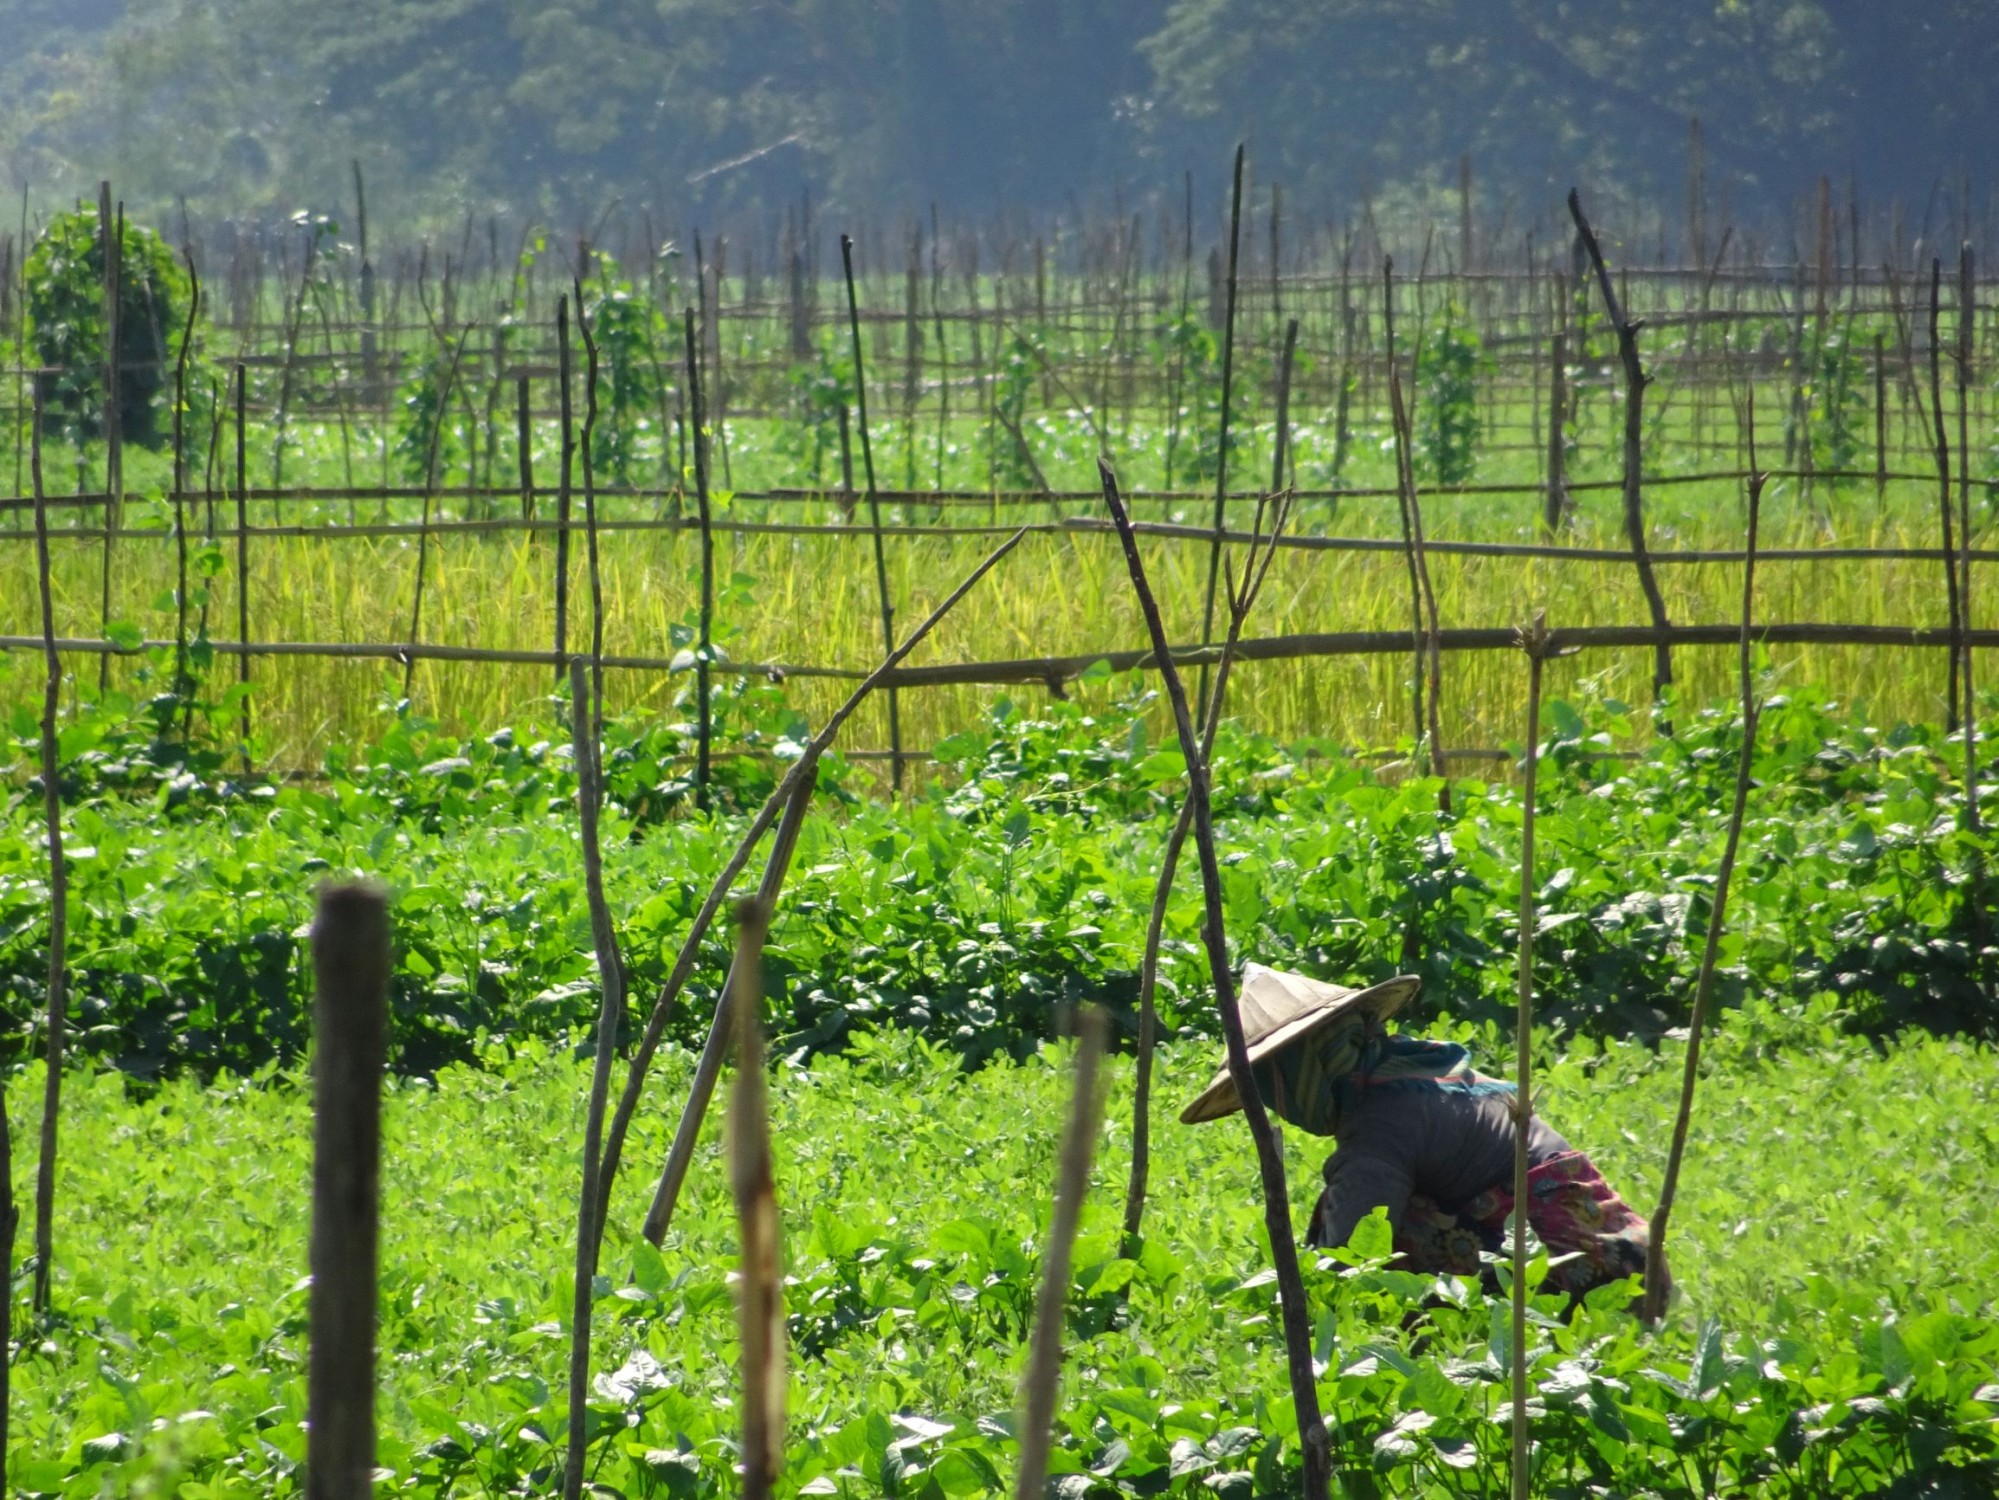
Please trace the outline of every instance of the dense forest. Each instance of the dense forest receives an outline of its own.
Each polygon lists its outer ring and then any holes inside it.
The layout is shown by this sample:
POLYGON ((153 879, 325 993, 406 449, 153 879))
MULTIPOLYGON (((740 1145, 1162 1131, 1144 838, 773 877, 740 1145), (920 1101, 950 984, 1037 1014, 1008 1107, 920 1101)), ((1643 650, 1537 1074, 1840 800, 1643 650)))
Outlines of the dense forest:
POLYGON ((355 158, 402 223, 491 208, 575 218, 617 200, 715 212, 793 200, 802 191, 854 207, 1059 210, 1071 197, 1176 187, 1190 165, 1212 181, 1236 138, 1249 137, 1262 175, 1318 200, 1455 183, 1460 156, 1471 156, 1484 194, 1537 197, 1572 180, 1654 196, 1676 190, 1687 168, 1691 119, 1701 119, 1709 181, 1733 188, 1738 207, 1780 203, 1823 173, 1875 200, 1950 191, 1999 153, 1999 5, 1987 0, 1109 0, 349 0, 0 0, 0 179, 53 203, 111 176, 142 209, 187 202, 198 213, 278 212, 341 199, 355 158))

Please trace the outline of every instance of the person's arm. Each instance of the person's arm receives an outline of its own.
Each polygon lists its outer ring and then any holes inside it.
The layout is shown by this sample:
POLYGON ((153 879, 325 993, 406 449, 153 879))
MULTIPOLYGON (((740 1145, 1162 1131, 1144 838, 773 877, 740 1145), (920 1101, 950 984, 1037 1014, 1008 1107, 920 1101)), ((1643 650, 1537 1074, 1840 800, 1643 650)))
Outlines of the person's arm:
POLYGON ((1325 1188, 1315 1208, 1307 1236, 1309 1247, 1328 1249, 1347 1245, 1356 1226, 1377 1207, 1385 1207, 1392 1227, 1399 1229, 1414 1185, 1410 1168, 1392 1155, 1363 1142, 1343 1141, 1324 1165, 1325 1188))

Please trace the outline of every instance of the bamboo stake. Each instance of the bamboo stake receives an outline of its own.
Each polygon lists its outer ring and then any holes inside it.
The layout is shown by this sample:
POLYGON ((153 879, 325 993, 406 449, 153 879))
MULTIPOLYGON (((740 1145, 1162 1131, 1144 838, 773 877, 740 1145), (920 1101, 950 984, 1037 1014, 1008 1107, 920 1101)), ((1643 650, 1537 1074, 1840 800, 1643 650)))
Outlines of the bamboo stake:
POLYGON ((704 812, 709 806, 710 763, 712 726, 711 693, 712 625, 714 594, 714 563, 705 438, 703 432, 703 393, 692 308, 684 311, 686 376, 693 430, 693 458, 701 548, 699 621, 695 660, 697 711, 697 804, 704 812))
MULTIPOLYGON (((644 1033, 628 1067, 624 1089, 612 1121, 605 1148, 602 1192, 606 1201, 620 1161, 624 1140, 637 1108, 647 1070, 661 1040, 675 1001, 694 967, 702 940, 727 894, 764 832, 795 795, 809 797, 819 758, 860 704, 1027 533, 1020 530, 994 550, 853 692, 808 744, 756 815, 695 916, 673 966, 654 1003, 644 1033)), ((646 1222, 647 1238, 659 1245, 670 1219, 706 1102, 699 1094, 698 1079, 695 1097, 691 1097, 646 1222)), ((774 846, 771 858, 780 879, 790 852, 774 846)))
MULTIPOLYGON (((865 371, 852 260, 853 241, 843 233, 841 243, 855 375, 856 415, 863 458, 881 616, 884 651, 894 650, 893 609, 885 565, 879 503, 867 415, 865 371)), ((892 787, 899 793, 902 781, 902 765, 898 697, 892 685, 887 696, 891 748, 895 753, 891 762, 892 787)))
POLYGON ((386 1045, 390 941, 387 898, 370 884, 323 886, 311 934, 315 977, 314 1130, 306 1492, 307 1500, 369 1500, 376 1460, 375 1369, 380 1160, 380 1095, 386 1045))
POLYGON ((739 1329, 742 1369, 743 1500, 768 1500, 781 1470, 786 1426, 786 1329, 779 1248, 779 1219, 773 1179, 762 1025, 761 955, 768 931, 771 910, 758 898, 737 907, 738 939, 730 977, 731 1007, 737 1019, 737 1066, 729 1113, 730 1176, 737 1210, 740 1249, 739 1329))
MULTIPOLYGON (((1640 324, 1629 319, 1614 290, 1598 241, 1583 211, 1578 193, 1572 188, 1567 202, 1596 276, 1608 315, 1615 329, 1626 386, 1623 456, 1624 523, 1638 577, 1655 628, 1668 625, 1667 611, 1649 557, 1642 506, 1642 454, 1643 394, 1648 381, 1641 365, 1637 339, 1640 324)), ((1670 647, 1661 642, 1654 651, 1654 706, 1660 703, 1673 680, 1670 647)), ((1659 720, 1661 731, 1670 735, 1670 721, 1659 720)))
POLYGON ((190 695, 188 664, 188 562, 184 436, 184 418, 186 407, 186 370, 193 334, 201 303, 201 285, 191 251, 185 252, 191 287, 189 309, 176 365, 172 425, 172 503, 177 568, 174 694, 185 701, 190 695))
POLYGON ((1062 1331, 1071 1278, 1072 1251, 1089 1180, 1102 1106, 1098 1075, 1108 1031, 1108 1019, 1102 1008, 1090 1005, 1080 1012, 1071 1104, 1059 1150, 1058 1182, 1053 1214, 1043 1254, 1028 1359, 1021 1384, 1019 1433, 1020 1463, 1015 1490, 1016 1500, 1043 1500, 1063 1356, 1062 1331))
POLYGON ((1523 804, 1516 1031, 1516 1074, 1513 1113, 1515 1125, 1510 1303, 1511 1453, 1511 1492, 1514 1500, 1528 1500, 1530 1489, 1530 1451, 1527 1400, 1526 1315, 1527 1229, 1530 1205, 1528 1139, 1534 1114, 1531 1077, 1533 936, 1537 919, 1534 843, 1542 666, 1551 652, 1545 610, 1518 631, 1518 642, 1529 658, 1530 675, 1523 804))
MULTIPOLYGON (((1211 639, 1226 520, 1228 462, 1233 370, 1233 347, 1238 295, 1238 263, 1245 146, 1239 143, 1234 160, 1229 252, 1227 262, 1222 359, 1222 385, 1220 401, 1214 522, 1202 621, 1201 640, 1204 645, 1211 639)), ((1196 697, 1204 712, 1209 688, 1207 668, 1201 667, 1196 697)))
MULTIPOLYGON (((56 723, 62 670, 54 642, 51 572, 46 509, 39 502, 35 511, 37 560, 45 669, 41 748, 45 823, 50 865, 50 950, 46 1020, 46 1069, 36 1186, 35 1263, 31 1306, 38 1313, 46 1313, 50 1306, 55 1178, 63 1057, 67 1011, 66 939, 68 874, 62 834, 59 747, 56 723)), ((34 386, 30 449, 31 483, 38 503, 44 494, 41 457, 42 389, 39 381, 34 386)))
MULTIPOLYGON (((249 594, 250 588, 247 505, 246 392, 247 370, 240 360, 235 367, 235 505, 237 520, 236 555, 237 639, 246 648, 251 644, 249 625, 249 594)), ((242 773, 247 779, 252 773, 251 751, 250 652, 246 649, 238 659, 239 721, 242 773)))
POLYGON ((1656 1324, 1664 1314, 1670 1289, 1665 1242, 1690 1125, 1703 1034, 1753 768, 1756 732, 1760 712, 1754 696, 1751 651, 1756 547, 1763 483, 1760 476, 1750 480, 1748 491, 1748 539, 1738 657, 1743 729, 1730 819, 1720 864, 1690 1019, 1681 1093, 1659 1202, 1650 1221, 1645 1278, 1643 1317, 1656 1324))
POLYGON ((604 890, 598 821, 602 794, 600 748, 593 726, 599 722, 583 660, 579 657, 570 661, 572 740, 577 778, 582 852, 593 945, 602 989, 586 1121, 574 1270, 568 1389, 568 1432, 563 1489, 565 1500, 579 1500, 584 1479, 590 1344, 594 1281, 601 1228, 598 1222, 600 1146, 619 1021, 624 1013, 623 968, 604 890))
MULTIPOLYGON (((1976 767, 1977 713, 1973 674, 1972 619, 1972 528, 1969 430, 1975 348, 1976 293, 1973 250, 1968 241, 1961 246, 1958 290, 1959 314, 1956 386, 1960 464, 1958 497, 1959 511, 1959 604, 1962 664, 1961 670, 1965 797, 1965 826, 1975 834, 1979 828, 1976 767)), ((1972 908, 1977 915, 1978 949, 1986 952, 1989 920, 1983 897, 1983 860, 1975 851, 1972 908)))
POLYGON ((1278 1283, 1288 1370, 1304 1462, 1302 1491, 1307 1500, 1329 1500, 1331 1471, 1330 1442, 1321 1416, 1313 1369, 1309 1318, 1292 1229, 1282 1155, 1251 1070, 1227 947, 1220 878, 1208 792, 1208 770, 1195 734, 1184 688, 1172 657, 1159 609, 1147 580, 1112 468, 1099 460, 1105 499, 1117 527, 1128 570, 1152 639, 1155 660, 1172 708, 1188 774, 1188 799, 1193 808, 1193 830, 1202 874, 1205 914, 1203 936, 1226 1040, 1229 1068, 1255 1146, 1263 1190, 1265 1221, 1278 1283))

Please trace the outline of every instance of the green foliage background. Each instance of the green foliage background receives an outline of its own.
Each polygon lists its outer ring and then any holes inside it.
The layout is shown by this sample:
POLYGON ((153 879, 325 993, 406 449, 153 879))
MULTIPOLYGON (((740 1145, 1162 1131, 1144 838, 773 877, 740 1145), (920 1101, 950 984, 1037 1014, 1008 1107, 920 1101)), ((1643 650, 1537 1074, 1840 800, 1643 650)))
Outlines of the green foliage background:
MULTIPOLYGON (((37 376, 48 432, 76 443, 100 440, 105 432, 105 236, 96 211, 78 210, 54 218, 36 242, 23 271, 33 356, 49 372, 37 376)), ((185 326, 191 281, 160 235, 127 219, 122 231, 118 309, 119 420, 123 442, 155 451, 168 445, 172 417, 164 392, 171 379, 172 357, 185 326)))
POLYGON ((1458 153, 1472 153, 1495 208, 1508 193, 1539 196, 1579 178, 1653 193, 1679 188, 1690 116, 1702 118, 1712 173, 1738 183, 1737 203, 1774 205, 1824 172, 1854 176, 1865 196, 1920 201, 1932 178, 1999 155, 1999 12, 1979 0, 1615 0, 1591 5, 1540 0, 976 0, 790 0, 750 7, 719 0, 585 0, 555 9, 523 0, 366 0, 321 7, 268 0, 0 0, 0 154, 15 182, 54 195, 88 191, 109 174, 132 199, 229 213, 344 201, 355 156, 402 221, 451 222, 460 208, 507 207, 573 221, 618 196, 668 210, 754 203, 781 209, 806 185, 847 205, 1064 208, 1072 191, 1177 186, 1190 163, 1216 186, 1234 140, 1251 138, 1259 171, 1305 193, 1409 192, 1454 183, 1458 153))

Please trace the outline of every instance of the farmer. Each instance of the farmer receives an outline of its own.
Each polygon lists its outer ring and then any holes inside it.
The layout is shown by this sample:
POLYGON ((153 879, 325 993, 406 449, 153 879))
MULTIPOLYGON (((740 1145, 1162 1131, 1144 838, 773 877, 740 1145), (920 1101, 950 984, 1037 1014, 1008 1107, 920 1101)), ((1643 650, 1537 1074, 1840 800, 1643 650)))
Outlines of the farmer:
MULTIPOLYGON (((1399 1267, 1420 1271, 1480 1275, 1482 1253, 1503 1250, 1515 1172, 1514 1087, 1474 1071, 1463 1046, 1385 1031, 1384 1022, 1416 995, 1421 979, 1404 975, 1358 991, 1250 964, 1243 975, 1239 1005, 1255 1079, 1267 1108, 1298 1129, 1336 1139, 1307 1237, 1312 1247, 1341 1247, 1376 1206, 1387 1210, 1399 1267)), ((1617 1197, 1588 1158, 1537 1117, 1528 1125, 1529 1223, 1551 1255, 1546 1284, 1575 1296, 1645 1269, 1648 1225, 1617 1197)), ((1221 1118, 1241 1107, 1226 1068, 1180 1115, 1185 1124, 1221 1118)))

